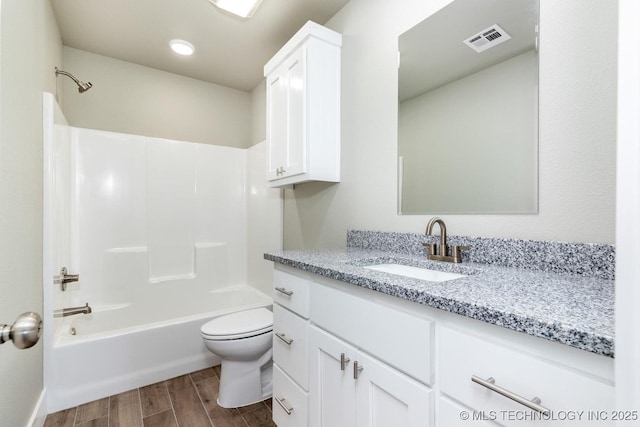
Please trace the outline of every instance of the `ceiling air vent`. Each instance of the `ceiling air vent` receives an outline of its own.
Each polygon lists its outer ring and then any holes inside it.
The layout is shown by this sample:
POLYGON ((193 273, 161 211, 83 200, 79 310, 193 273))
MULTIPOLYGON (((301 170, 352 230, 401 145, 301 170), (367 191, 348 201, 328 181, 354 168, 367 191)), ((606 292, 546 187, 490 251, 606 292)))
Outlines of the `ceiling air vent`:
POLYGON ((511 39, 511 36, 498 25, 496 24, 463 41, 467 45, 479 53, 511 39))

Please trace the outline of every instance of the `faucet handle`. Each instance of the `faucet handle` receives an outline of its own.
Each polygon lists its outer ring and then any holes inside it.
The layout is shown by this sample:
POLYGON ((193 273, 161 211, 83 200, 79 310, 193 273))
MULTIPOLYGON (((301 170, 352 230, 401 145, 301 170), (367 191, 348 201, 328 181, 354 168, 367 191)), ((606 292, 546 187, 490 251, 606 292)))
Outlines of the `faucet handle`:
POLYGON ((460 251, 463 250, 468 250, 470 246, 466 245, 453 245, 452 248, 452 257, 454 258, 454 262, 461 262, 461 256, 460 251))
POLYGON ((429 249, 429 255, 436 255, 436 248, 437 244, 433 243, 422 243, 423 246, 429 249))

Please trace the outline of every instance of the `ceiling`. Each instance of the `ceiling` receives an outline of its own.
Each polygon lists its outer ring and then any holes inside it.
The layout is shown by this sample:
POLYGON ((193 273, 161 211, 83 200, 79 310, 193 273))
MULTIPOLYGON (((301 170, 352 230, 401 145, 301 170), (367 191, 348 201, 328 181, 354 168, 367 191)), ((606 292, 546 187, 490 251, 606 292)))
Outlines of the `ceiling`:
POLYGON ((217 9, 206 0, 50 0, 60 29, 64 46, 70 47, 249 92, 263 80, 263 66, 308 19, 323 25, 346 4, 349 0, 264 0, 251 19, 241 19, 217 9), (196 51, 191 57, 182 57, 169 50, 169 41, 176 38, 187 40, 195 46, 196 51))

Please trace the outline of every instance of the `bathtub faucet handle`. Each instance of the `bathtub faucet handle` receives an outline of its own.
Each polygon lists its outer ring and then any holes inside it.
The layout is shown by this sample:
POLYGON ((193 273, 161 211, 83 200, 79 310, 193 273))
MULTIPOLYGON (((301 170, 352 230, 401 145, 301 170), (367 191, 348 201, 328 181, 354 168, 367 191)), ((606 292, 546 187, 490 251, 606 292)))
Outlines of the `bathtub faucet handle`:
POLYGON ((58 276, 54 276, 54 284, 59 284, 62 291, 66 291, 67 283, 73 282, 77 282, 79 279, 79 275, 75 274, 76 275, 67 274, 67 267, 62 267, 58 276))

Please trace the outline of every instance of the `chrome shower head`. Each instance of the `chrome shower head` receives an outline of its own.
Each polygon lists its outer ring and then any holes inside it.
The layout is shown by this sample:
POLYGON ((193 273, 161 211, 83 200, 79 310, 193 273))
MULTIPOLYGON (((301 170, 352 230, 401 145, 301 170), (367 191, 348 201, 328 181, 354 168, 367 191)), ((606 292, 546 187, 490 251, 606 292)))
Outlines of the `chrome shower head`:
POLYGON ((61 70, 56 67, 55 66, 55 71, 56 77, 60 74, 64 75, 70 78, 75 82, 78 87, 78 89, 79 93, 83 93, 88 90, 92 88, 92 83, 90 82, 86 82, 86 83, 79 80, 74 76, 72 74, 65 71, 61 70))

